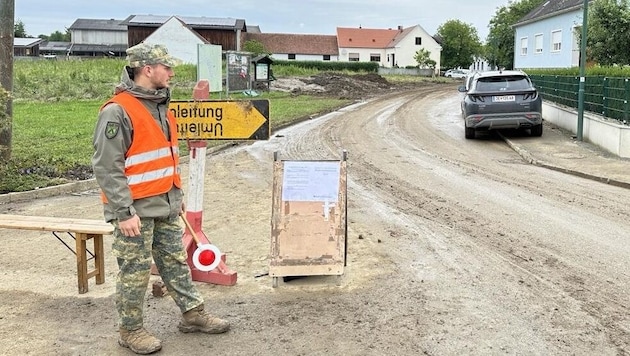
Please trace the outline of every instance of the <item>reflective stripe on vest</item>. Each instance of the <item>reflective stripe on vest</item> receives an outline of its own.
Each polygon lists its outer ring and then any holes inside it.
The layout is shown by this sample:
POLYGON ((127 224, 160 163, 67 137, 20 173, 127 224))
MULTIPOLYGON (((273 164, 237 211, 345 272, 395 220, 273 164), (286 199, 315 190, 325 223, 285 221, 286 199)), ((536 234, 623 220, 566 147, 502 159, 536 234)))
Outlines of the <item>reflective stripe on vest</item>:
POLYGON ((174 170, 172 166, 168 168, 160 169, 159 170, 151 171, 139 174, 128 176, 127 181, 130 186, 134 185, 153 181, 174 175, 174 170))
POLYGON ((135 165, 152 161, 162 158, 167 157, 171 155, 171 148, 161 148, 156 150, 138 154, 127 157, 125 161, 125 167, 130 167, 135 165))
MULTIPOLYGON (((171 137, 168 141, 161 128, 151 114, 138 99, 125 91, 116 95, 105 104, 114 103, 121 105, 129 117, 134 131, 134 140, 125 155, 125 175, 134 200, 166 193, 174 186, 181 188, 181 181, 179 163, 179 151, 175 119, 168 109, 167 114, 171 137)), ((103 194, 103 201, 107 202, 103 194)))

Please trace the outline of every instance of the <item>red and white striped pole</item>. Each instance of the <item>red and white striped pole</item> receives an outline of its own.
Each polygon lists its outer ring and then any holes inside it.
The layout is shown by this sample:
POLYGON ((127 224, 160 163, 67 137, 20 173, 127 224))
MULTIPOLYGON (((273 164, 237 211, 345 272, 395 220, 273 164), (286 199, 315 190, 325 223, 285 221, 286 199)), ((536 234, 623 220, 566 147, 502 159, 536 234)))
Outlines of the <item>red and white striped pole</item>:
MULTIPOLYGON (((200 140, 188 141, 189 155, 189 173, 188 188, 186 206, 186 220, 189 222, 183 236, 183 240, 184 246, 188 253, 188 263, 190 267, 193 280, 222 285, 236 285, 237 273, 226 266, 224 253, 214 257, 221 259, 216 267, 209 271, 204 268, 197 268, 193 258, 198 251, 198 245, 211 244, 207 237, 202 231, 203 215, 203 208, 205 165, 205 161, 207 149, 207 142, 200 140)), ((196 85, 193 91, 193 100, 205 100, 209 99, 209 84, 208 80, 200 80, 196 85)), ((206 263, 214 265, 216 261, 202 261, 206 263)))

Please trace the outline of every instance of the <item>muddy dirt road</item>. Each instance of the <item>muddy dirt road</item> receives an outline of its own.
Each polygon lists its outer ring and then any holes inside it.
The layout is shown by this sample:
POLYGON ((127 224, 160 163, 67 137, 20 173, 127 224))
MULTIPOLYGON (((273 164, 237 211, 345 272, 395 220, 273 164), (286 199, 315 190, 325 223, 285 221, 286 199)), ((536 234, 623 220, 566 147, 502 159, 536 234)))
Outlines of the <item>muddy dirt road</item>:
MULTIPOLYGON (((450 87, 421 89, 380 97, 280 131, 268 141, 233 147, 207 158, 204 205, 204 230, 228 257, 228 266, 238 272, 237 286, 199 285, 215 313, 232 321, 234 327, 228 334, 212 336, 182 334, 177 331, 178 312, 171 299, 147 296, 146 327, 163 340, 165 355, 542 355, 630 355, 630 261, 630 220, 627 216, 630 191, 527 164, 499 138, 490 136, 465 141, 457 93, 450 87), (284 159, 338 159, 342 150, 348 150, 348 265, 338 286, 336 277, 312 277, 286 282, 273 289, 270 277, 264 276, 269 264, 272 167, 274 151, 284 159)), ((108 254, 106 284, 96 286, 91 279, 89 294, 77 295, 74 256, 49 235, 3 230, 0 279, 0 353, 10 355, 122 355, 130 353, 116 345, 116 321, 113 302, 115 262, 108 254)), ((2 213, 101 218, 101 209, 95 192, 0 206, 2 213)))

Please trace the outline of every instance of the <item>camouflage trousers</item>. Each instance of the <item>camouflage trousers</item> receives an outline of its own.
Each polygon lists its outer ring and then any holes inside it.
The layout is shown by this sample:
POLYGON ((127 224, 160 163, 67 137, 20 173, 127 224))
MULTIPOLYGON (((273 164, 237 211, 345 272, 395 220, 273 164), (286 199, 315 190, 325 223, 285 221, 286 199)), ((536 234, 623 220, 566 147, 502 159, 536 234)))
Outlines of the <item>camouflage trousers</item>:
POLYGON ((193 283, 190 270, 186 260, 187 256, 183 246, 182 239, 183 230, 177 218, 141 218, 141 236, 127 237, 122 234, 118 227, 118 222, 114 221, 114 241, 112 247, 113 253, 117 260, 119 270, 116 281, 116 306, 119 317, 119 327, 129 330, 134 330, 143 326, 143 320, 144 300, 150 278, 150 270, 153 259, 170 294, 182 313, 203 304, 203 299, 193 283))

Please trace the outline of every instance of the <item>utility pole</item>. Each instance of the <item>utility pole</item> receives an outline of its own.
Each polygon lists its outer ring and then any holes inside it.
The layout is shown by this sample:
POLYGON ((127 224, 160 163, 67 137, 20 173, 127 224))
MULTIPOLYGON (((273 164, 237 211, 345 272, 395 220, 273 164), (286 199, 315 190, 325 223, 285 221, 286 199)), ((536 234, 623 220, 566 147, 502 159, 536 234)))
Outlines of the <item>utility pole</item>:
POLYGON ((14 0, 0 0, 0 162, 7 162, 11 157, 12 127, 12 99, 11 95, 13 86, 13 66, 14 44, 14 13, 15 11, 14 0), (2 107, 5 100, 6 98, 6 106, 2 107))
POLYGON ((579 73, 580 73, 578 99, 578 111, 577 134, 578 141, 583 141, 583 130, 584 112, 585 90, 585 82, 586 52, 587 34, 588 12, 588 4, 589 0, 584 0, 583 7, 583 19, 581 39, 580 64, 579 73))

